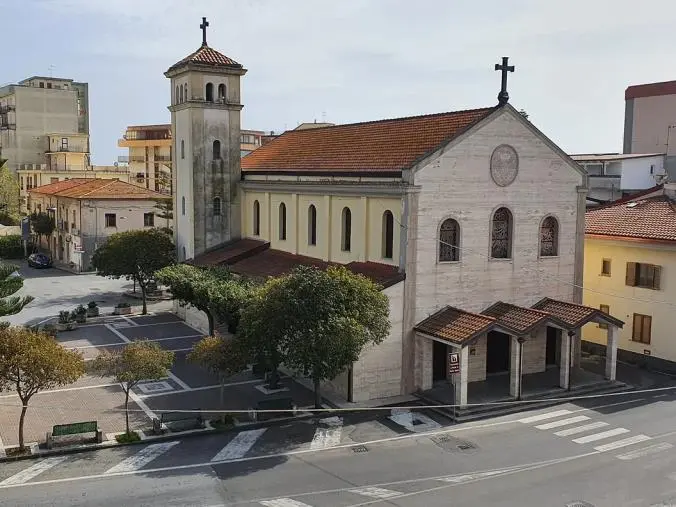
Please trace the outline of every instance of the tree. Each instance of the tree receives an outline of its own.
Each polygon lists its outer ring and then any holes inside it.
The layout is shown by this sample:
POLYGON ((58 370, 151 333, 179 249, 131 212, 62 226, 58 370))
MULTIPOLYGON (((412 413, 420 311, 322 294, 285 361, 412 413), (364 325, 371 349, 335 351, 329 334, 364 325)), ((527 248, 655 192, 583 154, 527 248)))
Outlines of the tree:
POLYGON ((37 332, 24 327, 9 327, 0 330, 0 390, 15 390, 22 403, 22 407, 19 422, 19 449, 24 452, 24 423, 29 401, 37 392, 73 383, 85 373, 85 364, 81 352, 65 349, 51 336, 42 332, 37 332))
POLYGON ((186 264, 177 264, 162 269, 155 274, 157 280, 168 287, 174 298, 178 299, 181 304, 190 304, 207 315, 209 326, 209 335, 214 336, 216 318, 226 321, 230 332, 235 333, 240 317, 241 309, 250 297, 252 289, 251 284, 245 281, 236 280, 227 269, 217 267, 206 269, 186 264))
POLYGON ((389 300, 376 284, 361 275, 356 275, 342 267, 332 267, 325 271, 308 267, 299 267, 283 278, 276 290, 266 296, 276 299, 273 306, 284 316, 274 324, 282 326, 284 357, 285 364, 312 378, 315 391, 315 403, 317 408, 321 407, 320 381, 333 379, 358 359, 366 344, 377 344, 382 342, 389 332, 389 300))
POLYGON ((0 224, 5 225, 17 225, 19 220, 20 191, 19 186, 18 177, 10 171, 4 160, 0 158, 0 224))
POLYGON ((35 299, 30 296, 25 296, 21 297, 17 296, 10 297, 21 289, 23 285, 23 281, 22 277, 17 275, 18 266, 0 263, 0 316, 6 316, 15 314, 21 311, 25 306, 35 299))
MULTIPOLYGON (((246 369, 247 361, 247 356, 242 341, 236 338, 230 340, 220 336, 207 336, 200 340, 194 347, 188 356, 189 361, 200 365, 218 376, 221 385, 220 390, 220 405, 223 410, 224 407, 224 383, 227 378, 238 373, 246 369)), ((225 411, 220 419, 225 423, 225 411)))
POLYGON ((173 199, 169 198, 159 198, 155 200, 155 209, 157 210, 155 214, 158 218, 166 220, 166 225, 164 229, 171 232, 171 223, 173 220, 173 199))
POLYGON ((171 237, 158 229, 148 229, 146 230, 136 230, 118 233, 111 235, 106 243, 97 249, 92 258, 92 263, 99 276, 107 276, 113 278, 119 278, 124 277, 137 283, 141 289, 143 306, 142 314, 147 314, 147 291, 148 285, 154 278, 155 272, 173 263, 175 259, 175 248, 171 237))
POLYGON ((174 353, 161 348, 157 342, 143 341, 138 341, 127 345, 121 350, 103 352, 92 362, 90 368, 91 372, 102 377, 112 377, 120 383, 125 395, 125 409, 126 431, 127 435, 131 434, 129 423, 129 412, 128 408, 130 391, 140 382, 148 380, 159 380, 167 377, 173 363, 174 353))
POLYGON ((522 109, 520 111, 519 109, 519 114, 521 114, 527 121, 529 118, 529 114, 525 111, 527 110, 522 109))
POLYGON ((30 216, 30 223, 34 233, 38 236, 38 245, 42 244, 40 239, 44 236, 50 236, 54 231, 56 227, 55 220, 53 216, 47 213, 34 211, 30 216))

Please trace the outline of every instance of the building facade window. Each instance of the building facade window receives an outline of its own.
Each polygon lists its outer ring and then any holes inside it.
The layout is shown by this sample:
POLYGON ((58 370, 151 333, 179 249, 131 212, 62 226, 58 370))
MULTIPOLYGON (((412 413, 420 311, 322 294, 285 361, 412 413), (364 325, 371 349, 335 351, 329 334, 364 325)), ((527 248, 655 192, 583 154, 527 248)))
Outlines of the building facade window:
POLYGON ((154 219, 155 215, 151 212, 152 213, 144 213, 144 227, 154 227, 154 219))
POLYGON ((221 198, 216 196, 213 200, 213 212, 214 216, 220 216, 222 212, 221 198))
POLYGON ((548 216, 542 222, 540 230, 540 256, 546 257, 551 256, 558 256, 558 244, 559 230, 558 221, 553 216, 548 216))
POLYGON ((213 88, 214 88, 212 83, 207 83, 206 86, 205 97, 207 102, 213 102, 214 100, 214 93, 213 88))
POLYGON ((638 287, 656 290, 660 290, 661 266, 643 263, 628 262, 626 266, 626 278, 625 282, 627 286, 638 287))
POLYGON ((287 232, 286 207, 284 203, 280 203, 279 208, 279 240, 287 240, 287 232))
POLYGON ((225 84, 220 83, 218 87, 218 100, 223 103, 226 102, 226 89, 225 84))
POLYGON ((188 83, 184 84, 184 88, 185 100, 187 103, 188 99, 188 86, 187 84, 188 83))
POLYGON ((219 140, 215 140, 213 141, 212 150, 212 156, 213 160, 220 160, 221 158, 221 144, 219 140))
POLYGON ((317 214, 316 207, 311 204, 308 209, 308 245, 317 245, 317 214))
POLYGON ((185 159, 185 144, 184 140, 181 140, 180 147, 180 155, 181 159, 185 159))
POLYGON ((455 262, 459 261, 460 249, 459 250, 460 232, 459 224, 456 220, 449 218, 442 223, 439 232, 439 262, 455 262))
POLYGON ((611 268, 612 262, 611 264, 611 259, 602 259, 601 274, 603 276, 611 276, 611 268))
POLYGON ((651 340, 651 329, 652 317, 647 315, 637 314, 633 314, 633 320, 632 341, 633 341, 645 344, 650 344, 651 340))
POLYGON ((343 251, 349 252, 351 249, 351 211, 348 207, 344 207, 342 211, 341 218, 342 228, 341 247, 343 251))
MULTIPOLYGON (((610 311, 609 306, 610 305, 600 304, 599 309, 602 313, 609 315, 610 315, 610 311)), ((608 324, 604 322, 597 323, 599 328, 606 329, 608 328, 608 324)))
POLYGON ((109 228, 113 228, 116 227, 116 214, 112 213, 106 213, 104 217, 105 219, 105 227, 109 228))
POLYGON ((491 243, 491 257, 495 259, 510 259, 512 255, 512 247, 513 221, 511 212, 507 208, 503 207, 496 210, 492 218, 491 243))
POLYGON ((179 95, 179 103, 183 103, 184 101, 184 97, 183 88, 181 85, 179 95))
POLYGON ((186 211, 186 203, 184 195, 181 199, 181 205, 182 215, 184 215, 185 217, 186 211))
POLYGON ((390 210, 386 210, 383 214, 382 219, 382 257, 386 259, 393 259, 394 230, 394 218, 392 213, 390 210))
POLYGON ((258 200, 255 200, 253 204, 253 235, 258 236, 260 235, 260 204, 258 200))

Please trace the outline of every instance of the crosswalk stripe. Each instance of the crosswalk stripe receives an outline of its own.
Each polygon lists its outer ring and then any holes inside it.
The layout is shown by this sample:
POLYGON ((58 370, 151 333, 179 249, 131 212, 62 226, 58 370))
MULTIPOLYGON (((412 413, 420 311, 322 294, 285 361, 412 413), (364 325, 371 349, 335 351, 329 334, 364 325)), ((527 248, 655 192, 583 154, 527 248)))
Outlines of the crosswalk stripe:
POLYGON ((559 436, 568 436, 604 427, 609 425, 609 423, 601 421, 596 422, 563 430, 554 433, 554 435, 559 436))
POLYGON ((138 470, 172 448, 180 442, 178 441, 170 441, 172 442, 167 442, 149 445, 134 455, 125 459, 103 473, 108 474, 123 472, 128 472, 138 470))
POLYGON ((69 456, 56 456, 43 459, 33 465, 10 477, 0 482, 0 486, 16 485, 25 483, 36 477, 42 473, 67 460, 69 456))
POLYGON ((243 457, 253 446, 258 439, 266 431, 266 427, 258 429, 243 431, 239 433, 211 459, 212 462, 217 461, 236 459, 243 457))
POLYGON ((611 450, 617 449, 645 441, 652 438, 646 435, 640 434, 635 436, 631 437, 625 439, 594 447, 595 450, 603 452, 611 450))
POLYGON ((615 456, 621 460, 630 460, 659 452, 673 448, 673 444, 666 442, 656 444, 643 448, 632 451, 622 454, 615 456))
POLYGON ((560 410, 528 417, 519 420, 517 421, 526 424, 543 420, 550 419, 561 416, 570 414, 572 412, 568 410, 560 410))
POLYGON ((340 444, 342 432, 342 426, 343 422, 342 418, 336 416, 328 418, 322 419, 319 422, 329 426, 325 428, 320 427, 316 429, 313 439, 310 445, 310 449, 314 450, 327 448, 336 446, 340 444))
POLYGON ((348 490, 349 492, 369 497, 376 498, 385 499, 395 497, 401 495, 399 492, 382 488, 376 487, 366 487, 362 488, 359 488, 348 490))
POLYGON ((572 424, 591 419, 587 416, 582 415, 570 418, 552 422, 543 424, 536 426, 537 429, 545 430, 572 424))
POLYGON ((479 472, 471 474, 466 474, 453 476, 449 477, 439 478, 439 481, 455 483, 460 483, 484 478, 501 474, 513 470, 511 469, 504 469, 500 470, 496 470, 483 472, 479 472))
POLYGON ((260 501, 259 503, 267 507, 313 507, 309 505, 299 501, 288 498, 279 498, 279 499, 260 501))
POLYGON ((575 439, 573 439, 573 442, 581 444, 595 441, 603 439, 608 438, 629 432, 629 430, 624 428, 617 428, 603 432, 589 435, 575 439))

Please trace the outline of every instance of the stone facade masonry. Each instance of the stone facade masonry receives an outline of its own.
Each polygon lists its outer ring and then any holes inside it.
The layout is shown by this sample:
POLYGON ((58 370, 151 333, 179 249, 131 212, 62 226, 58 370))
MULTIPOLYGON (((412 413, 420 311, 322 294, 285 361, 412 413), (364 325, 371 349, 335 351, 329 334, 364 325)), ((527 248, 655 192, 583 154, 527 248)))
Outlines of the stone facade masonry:
MULTIPOLYGON (((523 350, 523 354, 522 358, 523 364, 522 374, 527 374, 543 372, 546 368, 546 346, 547 342, 546 337, 546 327, 543 327, 541 331, 534 337, 526 337, 526 341, 522 344, 523 350)), ((512 355, 515 351, 511 351, 512 355)))
POLYGON ((487 338, 485 334, 484 336, 479 337, 475 344, 469 346, 470 352, 468 359, 469 369, 468 378, 468 382, 481 381, 485 380, 486 376, 486 364, 487 342, 487 338), (474 354, 471 353, 472 349, 474 350, 474 354))

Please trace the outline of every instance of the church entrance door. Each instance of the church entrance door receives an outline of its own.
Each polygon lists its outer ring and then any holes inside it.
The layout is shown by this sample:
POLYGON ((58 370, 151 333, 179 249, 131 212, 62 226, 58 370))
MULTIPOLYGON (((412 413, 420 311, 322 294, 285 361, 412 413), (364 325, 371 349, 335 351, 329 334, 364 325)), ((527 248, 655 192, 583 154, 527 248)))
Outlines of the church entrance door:
POLYGON ((445 381, 447 378, 446 356, 448 347, 444 344, 437 341, 433 341, 433 383, 440 381, 445 381))
POLYGON ((490 331, 487 335, 486 374, 502 373, 509 371, 511 336, 501 332, 495 331, 490 331))

